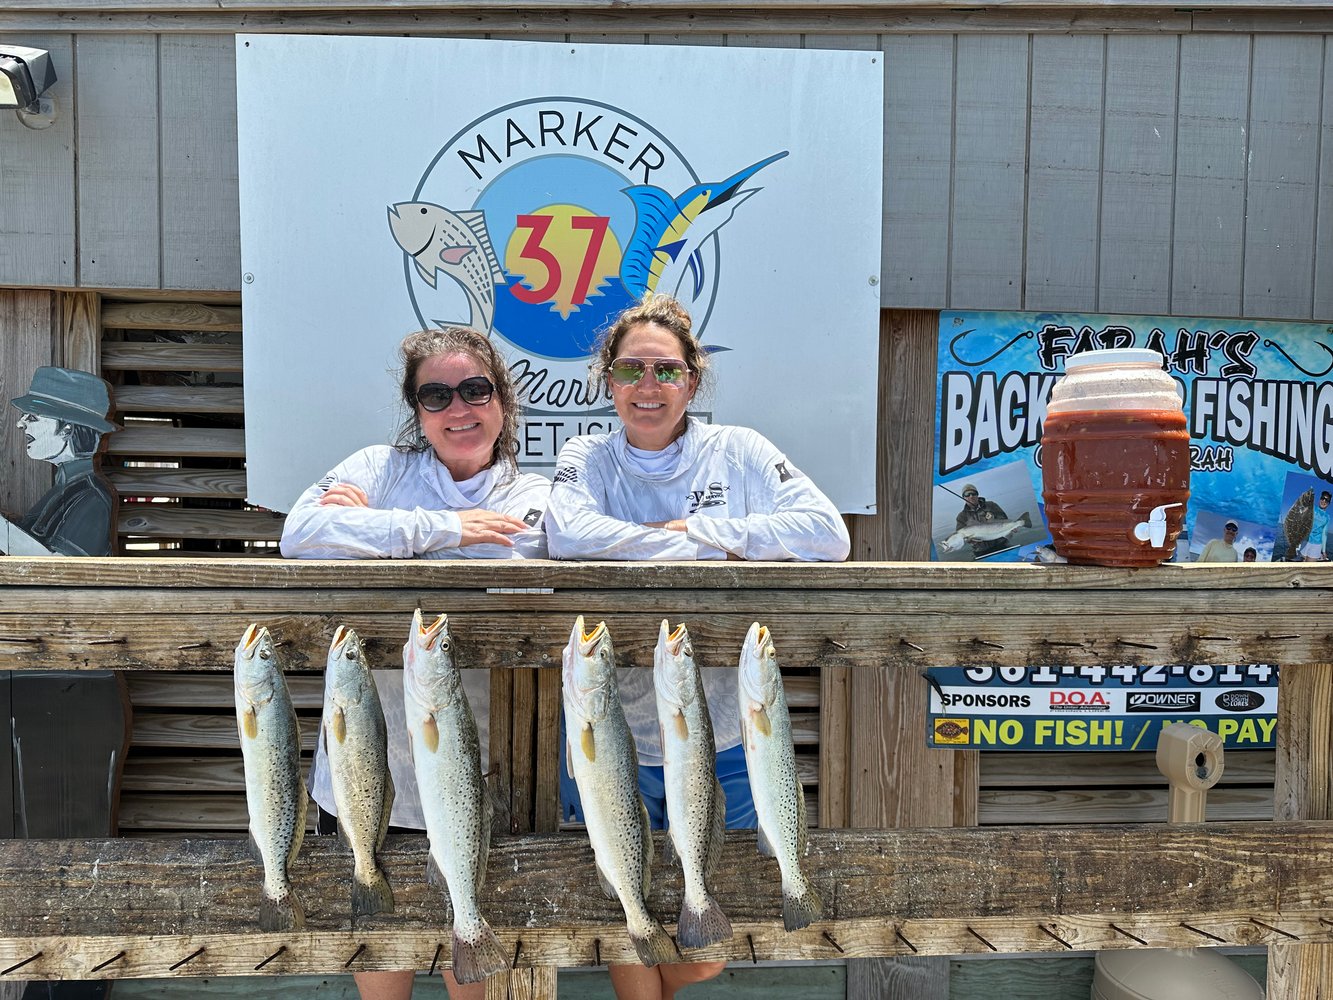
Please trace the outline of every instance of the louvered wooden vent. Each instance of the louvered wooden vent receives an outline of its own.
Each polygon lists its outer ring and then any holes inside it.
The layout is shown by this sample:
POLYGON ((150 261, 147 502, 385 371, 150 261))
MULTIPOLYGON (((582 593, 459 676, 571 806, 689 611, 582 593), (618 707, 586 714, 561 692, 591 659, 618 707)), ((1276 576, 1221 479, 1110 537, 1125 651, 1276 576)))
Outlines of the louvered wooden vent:
POLYGON ((174 553, 235 555, 275 555, 283 516, 246 504, 241 307, 182 303, 107 302, 103 307, 102 375, 114 386, 117 419, 125 429, 110 436, 103 465, 120 494, 119 537, 122 555, 168 555, 174 553))

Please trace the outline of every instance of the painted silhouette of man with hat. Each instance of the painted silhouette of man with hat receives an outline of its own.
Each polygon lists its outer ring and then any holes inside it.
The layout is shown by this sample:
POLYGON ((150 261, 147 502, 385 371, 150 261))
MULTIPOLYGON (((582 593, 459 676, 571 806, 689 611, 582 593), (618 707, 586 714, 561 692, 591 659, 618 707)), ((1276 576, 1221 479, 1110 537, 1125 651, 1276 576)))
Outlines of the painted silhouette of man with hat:
POLYGON ((35 370, 28 393, 10 401, 22 413, 16 425, 24 435, 28 457, 52 463, 56 467, 55 482, 34 508, 16 522, 0 521, 0 546, 7 555, 108 555, 114 552, 116 493, 94 462, 103 434, 119 429, 106 418, 110 408, 109 385, 89 372, 53 367, 41 367, 35 370))

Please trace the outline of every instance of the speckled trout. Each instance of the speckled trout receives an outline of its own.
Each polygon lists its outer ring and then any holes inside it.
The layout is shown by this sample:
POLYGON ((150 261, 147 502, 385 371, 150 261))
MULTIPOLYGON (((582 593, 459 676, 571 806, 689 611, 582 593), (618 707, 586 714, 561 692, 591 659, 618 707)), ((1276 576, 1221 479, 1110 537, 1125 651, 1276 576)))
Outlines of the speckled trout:
POLYGON ((322 737, 328 760, 339 833, 353 851, 352 915, 357 916, 394 911, 393 891, 375 855, 383 845, 395 793, 387 762, 387 729, 379 697, 361 642, 354 630, 339 625, 333 637, 326 664, 322 737))
POLYGON ((243 756, 251 851, 264 868, 259 924, 265 932, 302 928, 305 916, 289 879, 289 868, 300 850, 306 821, 307 795, 301 774, 298 723, 274 642, 266 628, 249 625, 235 650, 234 669, 235 700, 240 741, 243 756))
POLYGON ((576 621, 563 657, 563 699, 567 737, 567 762, 577 786, 601 884, 608 897, 619 899, 626 915, 628 931, 641 962, 647 967, 676 959, 675 945, 660 923, 649 913, 645 901, 650 892, 652 839, 649 816, 639 793, 637 752, 619 698, 612 643, 604 621, 586 634, 581 615, 576 621))
POLYGON ((418 608, 414 615, 411 633, 403 649, 405 713, 412 757, 430 846, 428 881, 438 885, 441 875, 448 891, 454 918, 452 952, 453 975, 461 983, 473 983, 509 967, 499 940, 479 910, 478 897, 485 878, 493 810, 482 773, 478 730, 454 658, 446 615, 440 615, 427 627, 418 608))
POLYGON ((797 776, 791 726, 775 649, 768 629, 755 622, 748 631, 739 660, 739 705, 745 758, 758 821, 758 846, 760 853, 777 858, 781 874, 784 927, 789 931, 804 927, 823 916, 823 903, 799 864, 807 845, 806 815, 803 788, 797 776))
POLYGON ((662 745, 666 805, 671 840, 682 865, 685 891, 676 935, 681 948, 698 948, 729 939, 733 933, 728 919, 708 891, 707 883, 720 857, 725 837, 725 797, 716 773, 716 753, 714 736, 699 668, 694 661, 688 631, 683 623, 670 632, 668 620, 662 620, 654 656, 654 685, 662 745))

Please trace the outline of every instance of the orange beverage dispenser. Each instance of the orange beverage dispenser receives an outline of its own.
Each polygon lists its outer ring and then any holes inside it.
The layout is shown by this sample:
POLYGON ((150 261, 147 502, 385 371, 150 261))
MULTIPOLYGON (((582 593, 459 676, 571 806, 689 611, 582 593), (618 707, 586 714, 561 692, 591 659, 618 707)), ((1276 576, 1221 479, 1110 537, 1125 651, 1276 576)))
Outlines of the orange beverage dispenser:
POLYGON ((1163 355, 1148 349, 1118 349, 1081 352, 1066 358, 1066 374, 1053 388, 1042 431, 1041 460, 1045 511, 1055 551, 1070 563, 1110 566, 1152 567, 1170 559, 1184 523, 1190 480, 1189 431, 1176 381, 1163 369, 1163 355))

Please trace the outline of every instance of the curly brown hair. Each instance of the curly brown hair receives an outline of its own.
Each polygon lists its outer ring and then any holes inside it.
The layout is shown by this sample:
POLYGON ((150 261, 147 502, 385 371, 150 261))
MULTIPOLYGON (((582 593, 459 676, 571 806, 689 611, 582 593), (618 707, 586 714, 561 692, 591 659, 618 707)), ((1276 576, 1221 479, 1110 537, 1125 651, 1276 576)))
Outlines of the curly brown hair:
POLYGON ((483 334, 470 328, 450 327, 417 331, 406 336, 399 346, 402 400, 409 414, 398 429, 395 445, 400 451, 419 452, 430 447, 423 434, 416 403, 417 375, 421 365, 430 358, 443 355, 462 354, 474 359, 484 368, 495 389, 503 415, 502 427, 493 450, 491 465, 502 465, 510 475, 517 471, 519 409, 516 392, 507 363, 493 343, 483 334))
POLYGON ((592 365, 594 375, 604 382, 613 361, 619 356, 619 346, 624 337, 635 327, 641 324, 653 324, 674 335, 680 344, 681 358, 698 380, 696 392, 701 390, 710 367, 709 357, 693 334, 691 317, 683 305, 672 296, 649 292, 637 303, 621 312, 599 341, 596 357, 592 365))

